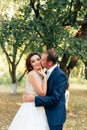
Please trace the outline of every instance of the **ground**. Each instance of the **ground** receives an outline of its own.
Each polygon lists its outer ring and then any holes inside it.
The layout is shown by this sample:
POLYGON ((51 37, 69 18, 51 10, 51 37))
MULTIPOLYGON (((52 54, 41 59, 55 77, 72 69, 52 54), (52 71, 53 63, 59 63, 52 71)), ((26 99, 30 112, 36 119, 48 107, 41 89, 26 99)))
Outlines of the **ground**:
MULTIPOLYGON (((67 111, 67 117, 66 121, 64 125, 64 130, 87 130, 87 85, 78 84, 80 85, 75 84, 70 86, 70 92, 69 109, 67 111)), ((24 90, 22 91, 19 90, 17 94, 15 95, 10 94, 9 90, 5 91, 4 92, 1 88, 0 95, 0 130, 8 130, 8 126, 9 126, 12 120, 22 103, 22 95, 24 92, 24 90)))

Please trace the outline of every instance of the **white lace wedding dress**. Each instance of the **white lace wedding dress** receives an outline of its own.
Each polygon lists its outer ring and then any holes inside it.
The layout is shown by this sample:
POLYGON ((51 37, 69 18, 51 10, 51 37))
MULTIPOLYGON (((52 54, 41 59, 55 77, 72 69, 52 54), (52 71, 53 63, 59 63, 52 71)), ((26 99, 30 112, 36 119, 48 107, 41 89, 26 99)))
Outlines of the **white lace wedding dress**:
MULTIPOLYGON (((46 116, 45 113, 44 107, 35 107, 35 103, 33 102, 29 103, 23 103, 16 114, 12 122, 11 123, 10 128, 9 126, 8 130, 49 130, 49 129, 46 116)), ((31 93, 35 95, 37 95, 33 87, 29 82, 28 77, 26 80, 26 91, 27 93, 31 93)), ((38 77, 41 81, 41 79, 38 74, 38 77)))

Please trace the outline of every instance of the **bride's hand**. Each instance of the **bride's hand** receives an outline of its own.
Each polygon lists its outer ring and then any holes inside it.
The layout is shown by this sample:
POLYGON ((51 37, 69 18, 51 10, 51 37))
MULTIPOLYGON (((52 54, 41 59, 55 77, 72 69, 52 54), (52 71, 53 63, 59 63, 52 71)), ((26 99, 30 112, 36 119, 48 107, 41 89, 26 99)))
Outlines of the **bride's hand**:
POLYGON ((30 94, 25 94, 22 96, 23 102, 33 102, 35 97, 34 95, 30 94))
POLYGON ((41 76, 42 78, 46 77, 46 76, 45 72, 41 69, 42 70, 38 70, 38 72, 41 76))

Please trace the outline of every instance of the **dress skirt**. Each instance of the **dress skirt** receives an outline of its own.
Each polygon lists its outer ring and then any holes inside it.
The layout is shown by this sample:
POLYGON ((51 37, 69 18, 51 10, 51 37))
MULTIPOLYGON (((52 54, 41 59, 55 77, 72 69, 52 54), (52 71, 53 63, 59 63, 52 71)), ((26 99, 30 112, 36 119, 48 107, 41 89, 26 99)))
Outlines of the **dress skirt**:
POLYGON ((49 130, 48 124, 45 112, 44 107, 35 107, 35 103, 33 102, 29 103, 23 103, 19 109, 10 125, 8 130, 49 130))

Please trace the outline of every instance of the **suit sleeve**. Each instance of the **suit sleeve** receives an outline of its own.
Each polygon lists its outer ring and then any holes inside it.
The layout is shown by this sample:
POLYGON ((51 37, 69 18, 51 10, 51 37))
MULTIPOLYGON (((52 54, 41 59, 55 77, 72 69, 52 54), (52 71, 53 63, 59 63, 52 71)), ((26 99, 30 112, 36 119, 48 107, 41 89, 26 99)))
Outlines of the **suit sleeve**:
POLYGON ((66 95, 65 94, 65 92, 67 84, 67 79, 65 75, 64 74, 59 76, 56 75, 55 80, 53 82, 53 89, 50 95, 51 96, 43 96, 45 97, 40 96, 36 96, 35 99, 35 106, 38 106, 36 107, 41 106, 45 106, 45 107, 49 106, 53 106, 57 104, 61 97, 62 96, 66 95))

